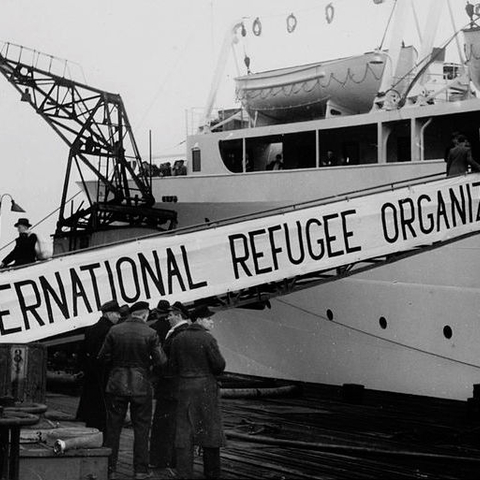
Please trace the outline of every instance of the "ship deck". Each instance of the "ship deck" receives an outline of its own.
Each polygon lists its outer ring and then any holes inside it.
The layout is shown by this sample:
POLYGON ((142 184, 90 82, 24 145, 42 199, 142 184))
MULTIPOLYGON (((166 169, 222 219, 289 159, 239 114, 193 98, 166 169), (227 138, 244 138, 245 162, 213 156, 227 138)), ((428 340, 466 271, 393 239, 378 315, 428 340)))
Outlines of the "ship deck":
MULTIPOLYGON (((320 479, 329 480, 374 479, 460 479, 464 480, 480 478, 480 410, 475 403, 375 391, 366 389, 357 395, 340 386, 294 384, 295 389, 282 396, 242 398, 223 398, 222 406, 228 446, 221 450, 223 479, 320 479)), ((121 479, 132 479, 132 457, 133 429, 126 425, 122 433, 118 470, 121 479)), ((50 410, 74 416, 79 396, 48 391, 47 403, 50 410)), ((201 457, 195 457, 195 478, 203 478, 201 457)), ((153 470, 152 480, 171 478, 165 470, 153 470)), ((270 387, 284 386, 285 382, 274 382, 270 387)))

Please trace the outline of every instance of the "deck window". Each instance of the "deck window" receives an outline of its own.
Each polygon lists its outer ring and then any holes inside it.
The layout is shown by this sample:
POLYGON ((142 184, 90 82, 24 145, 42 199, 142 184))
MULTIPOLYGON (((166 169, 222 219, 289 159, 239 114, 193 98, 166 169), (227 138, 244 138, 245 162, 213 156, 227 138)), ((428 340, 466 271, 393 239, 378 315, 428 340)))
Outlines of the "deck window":
POLYGON ((387 150, 386 159, 388 163, 404 162, 411 161, 411 136, 410 121, 406 120, 394 122, 389 122, 385 124, 387 126, 388 130, 387 150))
POLYGON ((192 171, 195 172, 200 172, 201 170, 201 150, 198 148, 193 148, 191 152, 192 152, 192 171))
MULTIPOLYGON (((480 112, 476 111, 445 116, 431 117, 433 119, 424 130, 423 141, 423 156, 424 160, 435 160, 444 159, 448 147, 453 133, 458 132, 464 134, 467 138, 472 148, 472 155, 476 161, 480 161, 480 133, 478 129, 480 124, 480 112)), ((421 119, 425 121, 428 119, 421 119)))
POLYGON ((319 130, 319 155, 320 157, 319 166, 340 166, 377 163, 377 126, 373 124, 360 126, 344 127, 336 129, 319 130))
POLYGON ((243 143, 242 139, 234 139, 232 140, 222 140, 219 142, 220 154, 226 168, 230 171, 234 173, 238 173, 243 171, 243 143))

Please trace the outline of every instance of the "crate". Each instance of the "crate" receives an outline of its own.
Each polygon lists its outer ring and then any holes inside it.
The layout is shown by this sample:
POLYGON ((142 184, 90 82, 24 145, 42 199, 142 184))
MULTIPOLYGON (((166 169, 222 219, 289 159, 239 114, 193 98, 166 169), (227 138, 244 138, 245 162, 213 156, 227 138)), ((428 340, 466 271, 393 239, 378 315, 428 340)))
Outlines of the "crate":
POLYGON ((35 479, 50 480, 108 480, 108 459, 111 452, 110 448, 78 449, 74 449, 58 455, 54 453, 52 447, 39 443, 37 444, 21 444, 20 451, 19 480, 31 480, 35 479))

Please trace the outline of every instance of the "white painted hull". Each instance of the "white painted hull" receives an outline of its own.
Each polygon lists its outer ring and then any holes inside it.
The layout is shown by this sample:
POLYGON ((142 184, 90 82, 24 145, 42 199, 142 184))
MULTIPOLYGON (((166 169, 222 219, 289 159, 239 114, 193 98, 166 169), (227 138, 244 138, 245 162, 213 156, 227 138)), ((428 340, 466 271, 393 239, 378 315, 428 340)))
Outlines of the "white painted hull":
MULTIPOLYGON (((450 398, 465 399, 471 396, 473 383, 480 383, 480 363, 477 358, 480 341, 480 237, 469 239, 343 280, 330 283, 275 299, 271 303, 272 308, 263 310, 235 309, 222 312, 217 315, 215 334, 227 359, 230 372, 331 384, 362 383, 368 388, 450 398), (449 340, 444 335, 444 329, 448 325, 454 334, 449 340), (383 316, 388 324, 384 330, 378 321, 383 316), (333 313, 333 320, 328 320, 327 309, 333 313)), ((442 161, 421 165, 395 165, 323 170, 319 172, 299 172, 305 179, 291 178, 298 172, 278 172, 276 181, 265 181, 263 174, 246 175, 249 187, 248 192, 242 188, 242 178, 235 177, 236 189, 229 185, 231 177, 213 179, 200 177, 178 180, 160 179, 154 183, 156 197, 176 194, 188 200, 188 191, 196 195, 198 202, 180 202, 171 206, 178 211, 181 226, 222 218, 320 197, 319 190, 326 195, 385 183, 392 174, 396 179, 412 177, 413 170, 422 175, 445 169, 442 161), (298 189, 284 189, 280 175, 288 175, 292 185, 303 185, 298 189), (202 189, 202 181, 216 186, 214 191, 202 189), (262 176, 263 191, 255 182, 262 176), (215 197, 230 201, 213 201, 215 197)))

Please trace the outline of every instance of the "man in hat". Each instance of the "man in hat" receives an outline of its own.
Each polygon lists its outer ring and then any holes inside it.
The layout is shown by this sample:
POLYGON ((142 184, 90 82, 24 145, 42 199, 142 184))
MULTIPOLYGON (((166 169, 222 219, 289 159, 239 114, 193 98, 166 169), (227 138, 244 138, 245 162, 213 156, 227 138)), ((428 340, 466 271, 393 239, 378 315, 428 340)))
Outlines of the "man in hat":
POLYGON ((132 305, 130 309, 130 317, 124 322, 115 326, 110 330, 98 355, 98 359, 110 365, 110 373, 106 387, 107 401, 107 429, 104 445, 112 449, 109 464, 109 474, 110 480, 118 478, 116 472, 120 437, 128 407, 130 406, 131 419, 134 432, 134 445, 133 460, 136 480, 149 478, 148 463, 148 441, 152 410, 152 390, 149 378, 149 371, 151 366, 160 366, 166 363, 167 359, 159 342, 158 334, 146 324, 149 313, 149 306, 147 302, 141 301, 132 305))
POLYGON ((173 372, 178 378, 178 397, 176 435, 175 439, 176 455, 176 467, 180 478, 193 478, 193 461, 194 445, 202 446, 204 474, 207 479, 221 479, 220 452, 220 447, 225 445, 225 439, 220 407, 220 393, 217 378, 225 370, 225 361, 219 349, 217 342, 204 325, 204 319, 214 314, 206 307, 199 307, 191 316, 192 324, 180 334, 175 337, 171 344, 169 363, 173 372))
MULTIPOLYGON (((177 382, 176 378, 166 364, 165 366, 154 370, 154 391, 156 402, 151 432, 150 443, 150 468, 175 468, 175 436, 177 397, 177 382)), ((188 327, 190 323, 188 311, 181 302, 175 302, 169 310, 168 315, 168 320, 170 328, 166 334, 163 344, 163 348, 168 359, 171 345, 174 338, 188 327)))
POLYGON ((116 323, 122 323, 128 319, 130 315, 130 308, 128 304, 125 304, 120 306, 119 311, 120 317, 118 322, 116 323))
POLYGON ((166 300, 160 300, 158 303, 156 308, 152 309, 146 322, 158 333, 159 338, 162 345, 164 341, 168 331, 171 327, 169 323, 168 318, 170 310, 170 303, 166 300))
POLYGON ((100 308, 102 315, 97 323, 86 329, 83 345, 82 358, 83 362, 83 388, 77 411, 77 419, 85 422, 86 426, 96 428, 104 433, 106 426, 106 418, 105 389, 107 377, 107 373, 102 363, 97 360, 97 356, 102 346, 107 334, 112 326, 117 323, 120 317, 118 301, 112 300, 103 304, 100 308))
POLYGON ((29 231, 31 225, 27 218, 20 218, 14 226, 18 229, 19 235, 16 239, 14 248, 0 263, 0 269, 13 263, 13 266, 18 266, 33 263, 37 260, 36 249, 36 245, 38 240, 37 235, 29 231))

